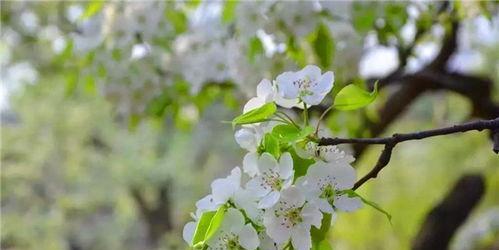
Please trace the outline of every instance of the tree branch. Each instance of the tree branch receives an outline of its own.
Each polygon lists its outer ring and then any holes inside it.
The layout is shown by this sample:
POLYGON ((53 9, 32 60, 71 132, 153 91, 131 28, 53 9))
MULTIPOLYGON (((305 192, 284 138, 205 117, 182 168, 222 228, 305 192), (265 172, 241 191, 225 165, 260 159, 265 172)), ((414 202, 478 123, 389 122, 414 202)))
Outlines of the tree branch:
POLYGON ((431 210, 428 214, 423 225, 415 238, 412 247, 413 250, 420 250, 429 249, 442 250, 447 249, 450 241, 455 232, 465 221, 473 209, 479 202, 485 191, 485 178, 481 175, 476 174, 472 175, 463 175, 442 201, 431 210))
POLYGON ((495 138, 499 136, 497 132, 499 129, 499 117, 491 120, 479 120, 459 125, 411 133, 398 134, 394 134, 390 137, 376 138, 321 138, 319 144, 320 145, 356 144, 362 144, 366 145, 373 144, 378 144, 385 145, 383 152, 379 155, 378 161, 371 171, 362 178, 356 182, 353 189, 356 189, 372 178, 376 178, 379 172, 386 166, 387 166, 391 158, 392 151, 397 144, 405 141, 425 139, 426 138, 476 130, 481 131, 486 129, 491 131, 494 135, 494 152, 499 153, 498 144, 495 138))

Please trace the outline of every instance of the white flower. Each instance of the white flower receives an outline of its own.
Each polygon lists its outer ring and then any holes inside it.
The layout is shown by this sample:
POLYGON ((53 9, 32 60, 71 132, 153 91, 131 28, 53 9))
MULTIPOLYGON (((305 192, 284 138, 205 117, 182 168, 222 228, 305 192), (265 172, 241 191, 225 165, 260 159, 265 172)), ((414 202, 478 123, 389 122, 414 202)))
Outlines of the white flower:
POLYGON ((131 56, 130 58, 133 60, 137 60, 145 57, 149 55, 152 51, 152 50, 151 46, 147 43, 142 43, 133 45, 132 49, 131 56))
POLYGON ((259 239, 256 230, 249 224, 245 224, 245 220, 243 214, 238 210, 233 208, 229 208, 224 217, 222 224, 219 229, 215 234, 212 239, 208 240, 207 244, 209 249, 219 249, 236 250, 243 249, 252 250, 257 248, 259 244, 259 239))
POLYGON ((263 231, 258 234, 260 242, 259 249, 264 250, 279 250, 284 249, 285 245, 284 243, 278 244, 273 241, 265 232, 266 231, 263 231))
POLYGON ((298 107, 302 106, 298 103, 298 99, 286 99, 277 94, 277 90, 275 86, 267 79, 263 79, 257 86, 257 96, 250 99, 245 105, 243 109, 243 113, 247 112, 260 107, 270 102, 274 101, 278 105, 287 108, 298 107))
POLYGON ((257 89, 257 96, 250 99, 245 105, 243 109, 243 113, 245 113, 249 111, 260 107, 267 103, 272 102, 274 99, 275 92, 271 82, 266 79, 264 79, 258 84, 257 89))
POLYGON ((278 244, 284 243, 290 239, 295 249, 300 250, 308 250, 312 248, 310 230, 312 224, 319 229, 321 225, 322 214, 314 204, 306 203, 304 194, 303 194, 298 187, 293 186, 284 190, 283 190, 279 201, 273 208, 265 210, 264 221, 267 234, 278 244))
POLYGON ((281 190, 291 186, 293 179, 293 162, 290 153, 284 153, 281 157, 279 163, 270 153, 263 153, 258 160, 257 168, 257 175, 246 184, 247 189, 255 193, 255 195, 262 198, 258 204, 258 208, 268 208, 274 205, 279 199, 281 190))
POLYGON ((190 246, 192 245, 192 241, 194 236, 195 230, 197 226, 197 222, 191 221, 186 224, 183 229, 183 238, 190 246))
POLYGON ((262 123, 246 125, 241 128, 242 129, 237 130, 235 134, 235 138, 236 142, 240 145, 240 147, 245 149, 251 152, 256 152, 259 145, 263 137, 266 133, 271 131, 275 124, 275 123, 266 122, 262 122, 262 123))
POLYGON ((229 176, 225 178, 220 178, 213 181, 211 185, 212 194, 206 196, 200 200, 196 204, 197 210, 196 215, 199 216, 206 211, 213 211, 217 209, 221 205, 226 203, 229 199, 233 197, 237 190, 240 189, 241 177, 241 171, 239 167, 235 167, 231 172, 229 176))
MULTIPOLYGON (((233 208, 229 208, 224 216, 222 224, 218 230, 212 238, 207 241, 208 249, 235 249, 233 250, 246 249, 250 250, 258 248, 259 243, 259 238, 255 229, 249 224, 245 224, 245 218, 239 210, 233 208)), ((197 222, 189 222, 184 226, 183 233, 183 239, 191 246, 197 224, 197 222)))
POLYGON ((314 158, 325 162, 332 163, 340 165, 350 165, 355 159, 354 157, 344 151, 340 149, 336 146, 332 145, 319 146, 316 142, 309 142, 305 147, 305 149, 297 148, 297 153, 300 157, 305 158, 314 158))
POLYGON ((279 91, 279 95, 286 99, 291 99, 293 100, 298 99, 310 106, 319 104, 331 90, 333 86, 334 78, 333 72, 329 71, 321 75, 321 70, 317 66, 309 65, 299 71, 295 72, 285 72, 279 75, 276 79, 277 86, 279 91))
POLYGON ((243 209, 250 220, 254 223, 261 225, 263 224, 263 210, 258 209, 257 205, 259 200, 259 197, 255 195, 252 191, 245 189, 239 189, 235 194, 233 198, 234 203, 237 208, 243 209))
POLYGON ((297 185, 302 187, 309 201, 317 206, 322 211, 328 213, 334 212, 334 208, 344 211, 352 211, 360 208, 362 204, 359 198, 351 198, 346 194, 342 194, 341 191, 351 189, 353 186, 356 179, 356 172, 350 165, 340 165, 318 161, 310 166, 305 176, 297 180, 297 185))

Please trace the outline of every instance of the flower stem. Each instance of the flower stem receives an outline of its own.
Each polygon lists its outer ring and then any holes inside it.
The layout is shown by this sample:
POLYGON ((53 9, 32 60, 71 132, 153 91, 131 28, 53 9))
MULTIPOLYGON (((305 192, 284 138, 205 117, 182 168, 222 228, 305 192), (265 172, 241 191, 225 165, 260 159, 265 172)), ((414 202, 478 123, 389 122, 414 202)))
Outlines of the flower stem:
POLYGON ((308 110, 307 105, 308 104, 304 103, 304 110, 303 114, 304 118, 304 125, 307 126, 308 126, 308 110))
POLYGON ((317 137, 318 136, 318 132, 320 127, 320 124, 322 120, 325 116, 333 107, 333 105, 332 105, 326 109, 321 115, 318 120, 315 132, 315 136, 317 137))

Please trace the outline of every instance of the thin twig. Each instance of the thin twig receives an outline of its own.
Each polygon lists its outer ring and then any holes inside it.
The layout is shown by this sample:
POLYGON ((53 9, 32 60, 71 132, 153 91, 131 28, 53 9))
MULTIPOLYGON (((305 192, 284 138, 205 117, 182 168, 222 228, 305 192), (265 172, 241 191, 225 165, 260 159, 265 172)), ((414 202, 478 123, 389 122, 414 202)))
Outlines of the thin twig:
MULTIPOLYGON (((389 163, 393 149, 397 144, 405 141, 425 139, 431 137, 451 134, 476 130, 479 131, 486 130, 490 130, 494 133, 499 130, 499 117, 491 120, 479 120, 459 125, 411 133, 398 134, 394 134, 390 137, 376 138, 321 138, 319 144, 320 145, 356 144, 378 144, 385 145, 383 152, 379 155, 378 161, 368 174, 356 182, 353 189, 356 189, 372 178, 376 178, 379 172, 389 163)), ((494 152, 498 153, 496 148, 494 146, 494 152)))

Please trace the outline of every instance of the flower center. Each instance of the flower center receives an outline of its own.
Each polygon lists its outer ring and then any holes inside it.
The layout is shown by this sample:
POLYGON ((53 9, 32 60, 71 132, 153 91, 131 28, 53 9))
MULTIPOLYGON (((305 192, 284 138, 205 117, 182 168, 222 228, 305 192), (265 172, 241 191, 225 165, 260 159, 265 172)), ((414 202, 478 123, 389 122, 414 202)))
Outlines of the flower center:
POLYGON ((321 194, 319 197, 323 199, 325 199, 332 205, 334 201, 334 198, 336 194, 336 190, 334 188, 331 184, 328 184, 322 187, 321 188, 322 193, 321 194))
POLYGON ((267 171, 261 176, 262 180, 262 185, 265 184, 264 188, 266 189, 265 185, 266 186, 269 187, 273 190, 275 191, 279 191, 282 189, 283 185, 283 181, 280 177, 279 173, 271 169, 267 171))
POLYGON ((239 237, 233 233, 225 233, 221 238, 221 244, 219 245, 219 249, 238 250, 243 250, 244 248, 240 246, 239 241, 239 237))
POLYGON ((279 201, 280 206, 275 210, 274 209, 275 216, 282 219, 281 221, 281 225, 287 227, 285 228, 290 228, 295 226, 300 223, 303 222, 303 218, 301 214, 302 207, 295 207, 293 206, 285 208, 289 205, 285 202, 279 201))
POLYGON ((298 87, 300 90, 300 95, 301 97, 309 95, 313 95, 313 92, 308 89, 311 87, 311 86, 317 84, 308 77, 303 77, 305 78, 296 79, 298 80, 293 81, 293 85, 298 86, 298 87))

